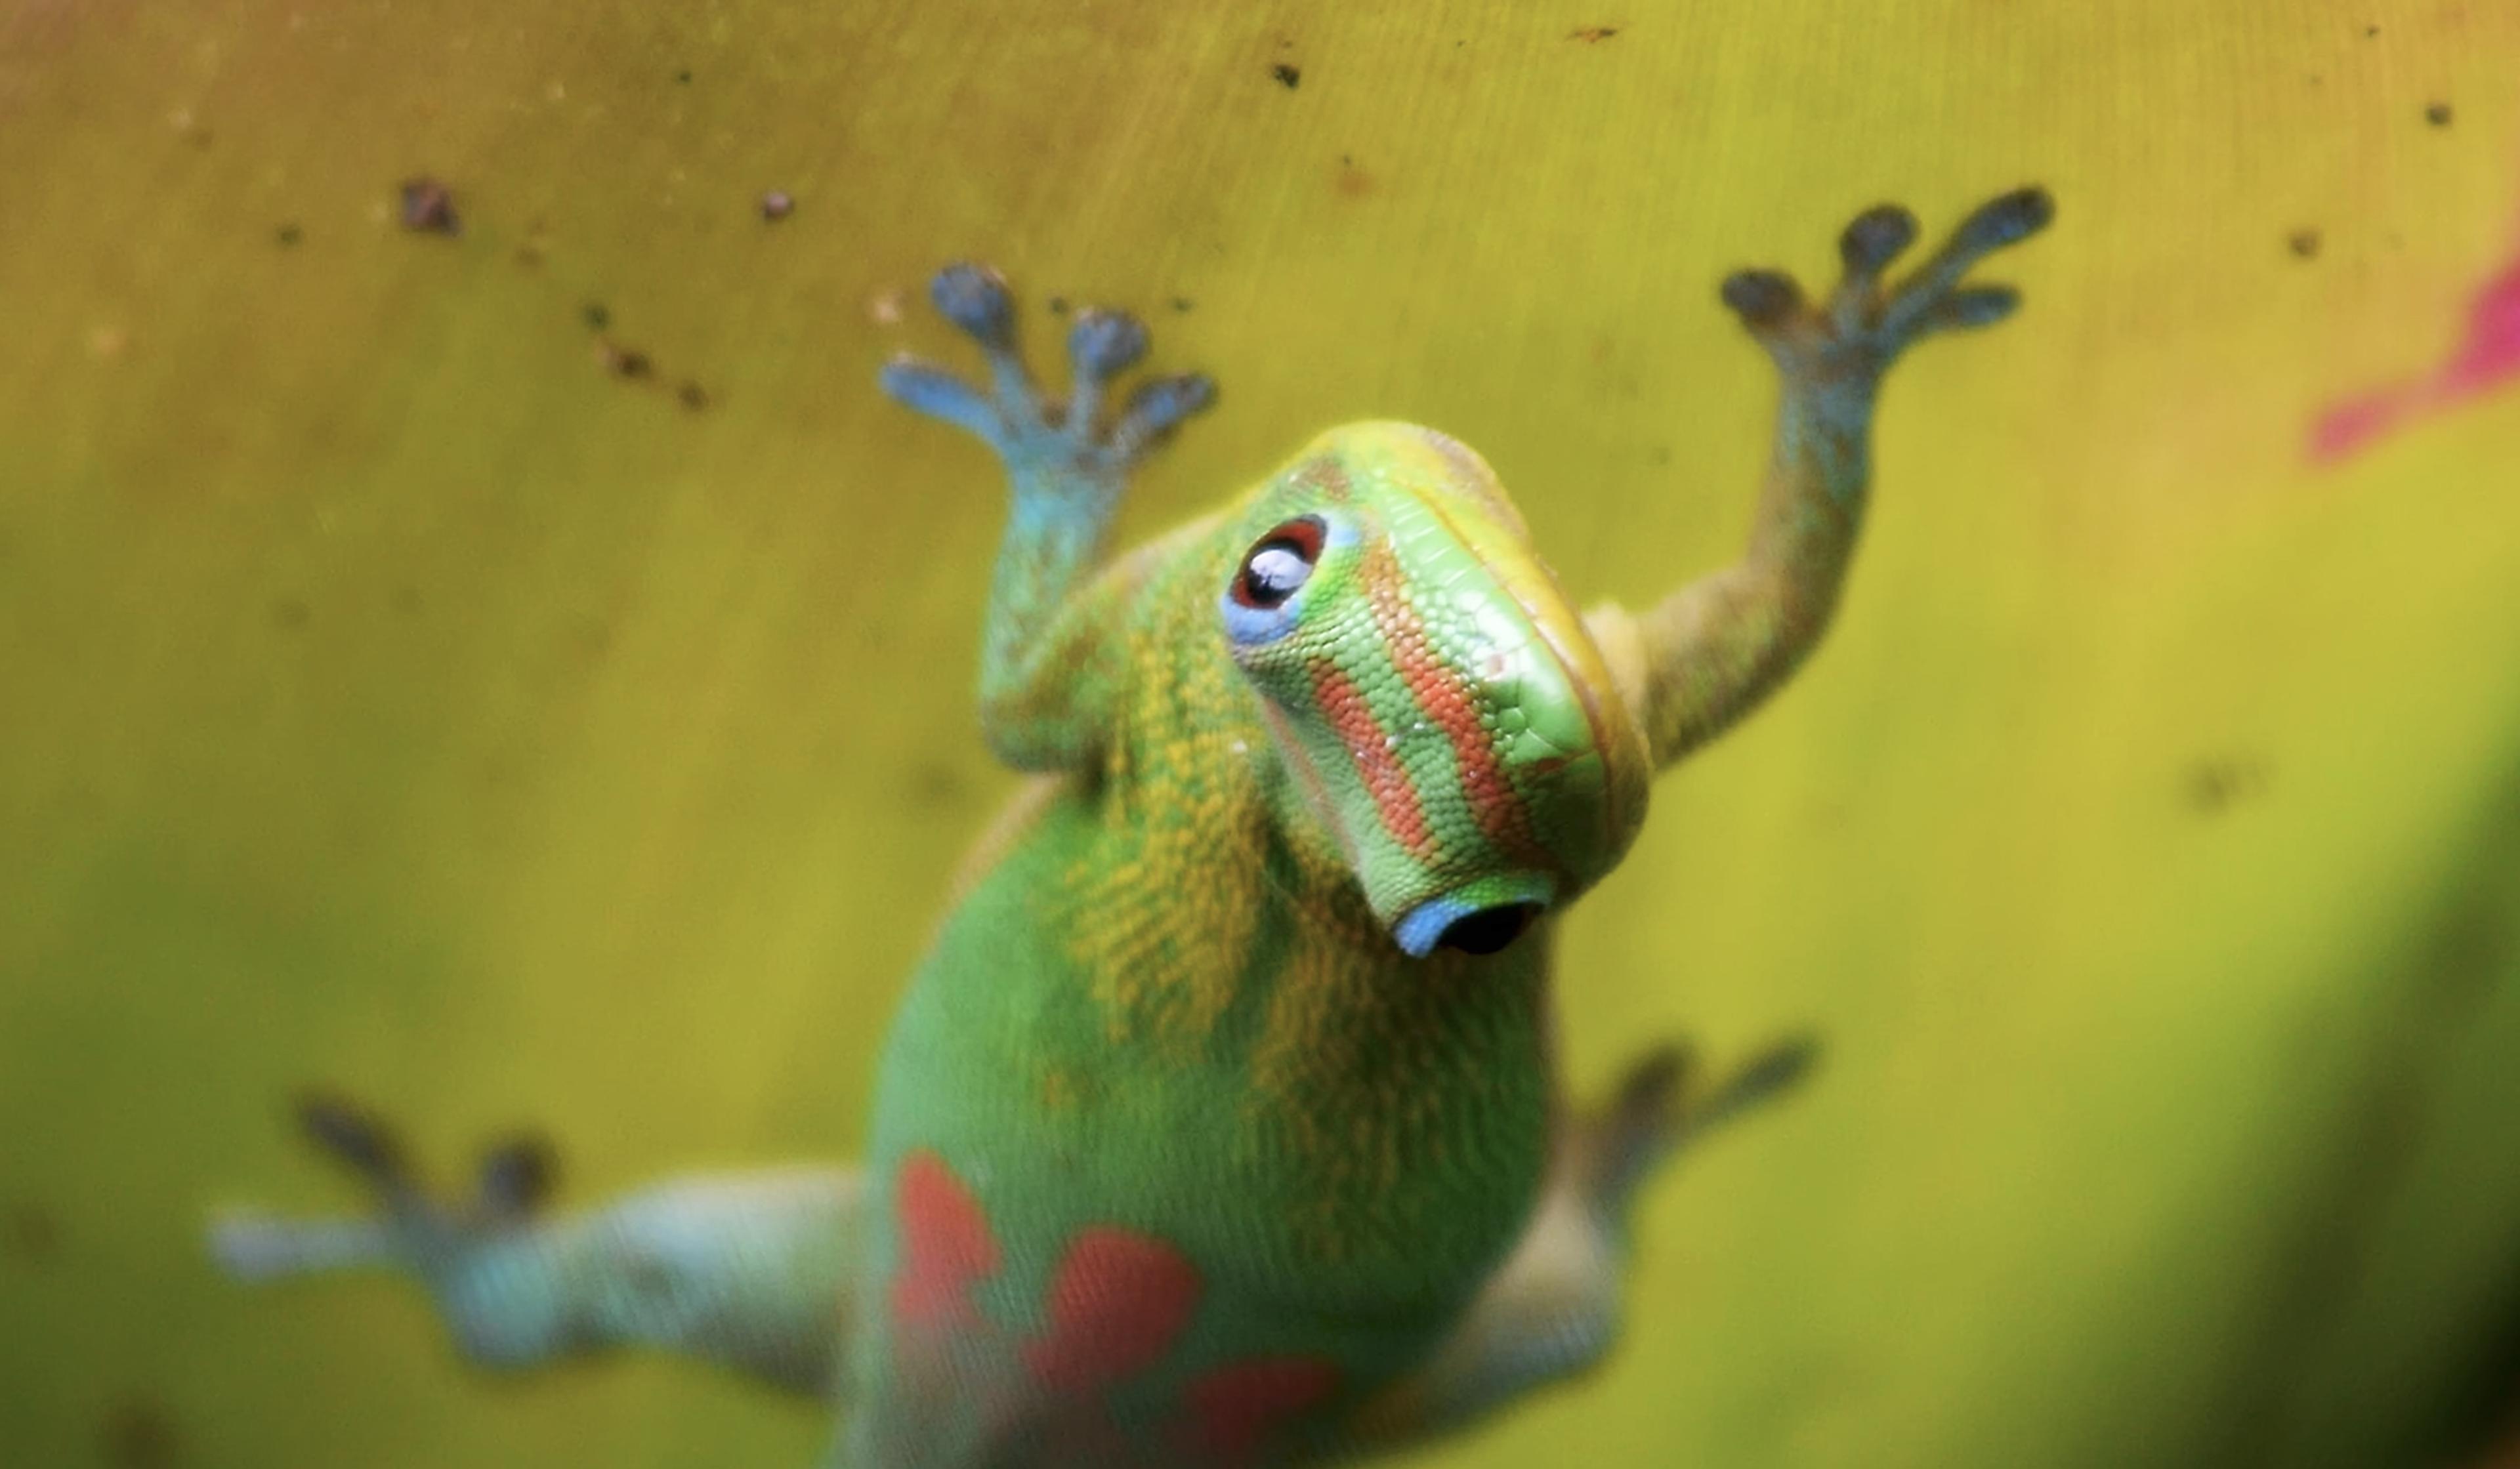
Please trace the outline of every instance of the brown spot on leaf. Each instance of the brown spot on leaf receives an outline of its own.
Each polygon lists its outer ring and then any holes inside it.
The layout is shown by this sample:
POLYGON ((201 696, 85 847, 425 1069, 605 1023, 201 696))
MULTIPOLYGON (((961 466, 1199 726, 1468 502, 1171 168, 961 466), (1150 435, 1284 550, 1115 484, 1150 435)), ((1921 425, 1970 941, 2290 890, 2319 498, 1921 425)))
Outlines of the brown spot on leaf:
POLYGON ((653 361, 643 351, 623 345, 606 337, 598 343, 598 356, 608 372, 626 380, 645 380, 653 375, 653 361))
POLYGON ((450 188, 434 177, 423 175, 408 179, 400 185, 400 222, 407 231, 456 236, 461 233, 461 224, 450 188))
POLYGON ((22 1202, 10 1207, 0 1219, 0 1249, 19 1260, 33 1263, 51 1259, 59 1250, 60 1232, 58 1224, 51 1214, 40 1205, 30 1202, 22 1202))
POLYGON ((2439 128, 2446 128, 2452 123, 2454 116, 2452 108, 2446 103, 2435 102, 2426 108, 2425 118, 2430 125, 2439 128))
POLYGON ((2294 231, 2287 238, 2287 246, 2293 255, 2304 259, 2311 259, 2318 256, 2322 244, 2322 237, 2318 231, 2305 228, 2294 231))
POLYGON ((172 1418, 161 1405, 136 1397, 114 1405, 106 1412, 99 1425, 100 1447, 107 1462, 118 1469, 164 1469, 177 1461, 181 1443, 172 1418))
POLYGON ((676 399, 685 409, 696 412, 704 410, 710 406, 711 399, 708 393, 698 381, 688 379, 677 385, 676 399))
POLYGON ((1615 36, 1619 33, 1618 28, 1609 26, 1593 26, 1580 28, 1569 33, 1568 39, 1578 40, 1589 44, 1598 43, 1615 36))
POLYGON ((581 319, 589 329, 598 332, 606 331, 611 325, 611 315, 608 307, 602 302, 588 302, 581 309, 581 319))
POLYGON ((2239 804, 2264 795, 2268 779, 2263 762, 2243 754, 2205 757, 2190 766, 2182 780, 2188 805, 2201 817, 2220 816, 2239 804))
POLYGON ((1301 79, 1301 68, 1288 64, 1281 63, 1273 66, 1271 73, 1275 79, 1289 90, 1298 89, 1301 79))
POLYGON ((277 228, 274 235, 275 244, 285 248, 293 247, 302 242, 303 237, 301 228, 293 223, 286 223, 277 228))

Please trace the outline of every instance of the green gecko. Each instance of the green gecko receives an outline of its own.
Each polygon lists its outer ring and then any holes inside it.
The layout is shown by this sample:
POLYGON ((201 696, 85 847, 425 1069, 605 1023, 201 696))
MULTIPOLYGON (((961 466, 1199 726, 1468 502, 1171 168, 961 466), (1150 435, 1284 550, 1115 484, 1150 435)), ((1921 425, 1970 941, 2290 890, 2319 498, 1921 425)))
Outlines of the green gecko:
POLYGON ((1035 777, 984 840, 889 1033, 864 1167, 681 1180, 579 1215, 547 1215, 548 1158, 521 1142, 493 1150, 468 1202, 431 1197, 378 1119, 338 1100, 305 1109, 317 1141, 360 1170, 382 1200, 376 1218, 301 1221, 232 1215, 213 1227, 217 1259, 249 1279, 373 1265, 418 1275, 473 1359, 513 1367, 628 1343, 713 1359, 838 1404, 832 1466, 1169 1466, 1311 1464, 1422 1444, 1598 1360, 1617 1330, 1631 1197, 1683 1138, 1791 1082, 1807 1052, 1782 1046, 1715 1087, 1688 1087, 1677 1049, 1653 1050, 1598 1110, 1572 1109, 1555 1083, 1547 969, 1555 918, 1614 867, 1642 825, 1650 776, 1734 723, 1805 659, 1832 614, 1864 515, 1876 388, 1899 353, 1932 332, 1999 322, 2018 297, 1963 274, 2049 221, 2048 196, 2028 188, 1989 201, 1904 281, 1882 279, 1917 230, 1903 208, 1867 210, 1841 236, 1842 283, 1816 304, 1779 272, 1736 273, 1721 292, 1781 373, 1775 447, 1745 556, 1641 611, 1570 606, 1490 467, 1456 439, 1407 423, 1362 423, 1325 432, 1245 496, 1128 554, 1105 559, 1102 543, 1131 467, 1214 395, 1198 376, 1149 379, 1106 415, 1106 390, 1145 354, 1145 329, 1121 313, 1085 312, 1069 332, 1070 393, 1046 397, 1018 355, 1013 298, 994 272, 957 264, 935 278, 933 301, 985 354, 986 388, 907 359, 882 374, 894 398, 981 438, 1006 465, 1013 503, 992 581, 978 690, 981 730, 999 759, 1035 777))

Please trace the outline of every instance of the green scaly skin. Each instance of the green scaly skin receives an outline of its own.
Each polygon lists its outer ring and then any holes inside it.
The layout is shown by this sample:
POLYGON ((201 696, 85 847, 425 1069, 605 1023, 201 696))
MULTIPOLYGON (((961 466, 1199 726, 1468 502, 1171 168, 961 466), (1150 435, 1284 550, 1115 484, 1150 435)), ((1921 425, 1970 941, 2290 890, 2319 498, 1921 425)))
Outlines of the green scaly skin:
POLYGON ((1556 1095, 1550 1046, 1549 945, 1556 914, 1615 865, 1642 823, 1650 775, 1735 722, 1808 655, 1833 609, 1866 506, 1868 429, 1882 374, 1915 338, 2007 316, 2013 293, 1960 283, 1974 261, 2044 227, 2049 201, 2031 189, 1987 203, 1906 281, 1879 279, 1916 233, 1904 209, 1868 210, 1842 237, 1843 282, 1815 306, 1781 274, 1736 274, 1722 292, 1781 370, 1776 450, 1745 556, 1642 611, 1571 608, 1491 469, 1458 441, 1406 423, 1358 423, 1323 434, 1256 489, 1210 516, 1108 562, 1101 544, 1132 464, 1212 397, 1203 378, 1154 378, 1104 421, 1104 389, 1145 352, 1144 329, 1117 313, 1086 313, 1070 333, 1071 393, 1048 400, 1017 355, 1012 297, 984 268, 949 267, 933 297, 987 356, 988 388, 910 361, 885 370, 893 396, 982 437, 1008 466, 1013 507, 994 576, 979 686, 983 734, 1004 761, 1040 776, 991 835, 894 1021, 865 1167, 672 1182, 587 1214, 543 1216, 547 1155, 514 1143, 492 1152, 470 1203, 441 1205, 417 1183, 380 1121, 337 1099, 305 1108, 318 1140, 365 1174, 385 1206, 377 1218, 300 1223, 235 1215, 213 1232, 220 1260, 250 1278, 375 1265, 417 1273, 474 1358, 511 1367, 627 1343, 683 1351, 840 1402, 834 1466, 1277 1465, 1319 1462, 1422 1443, 1596 1361, 1615 1335, 1632 1192, 1684 1137, 1790 1084, 1810 1052, 1781 1046, 1714 1088, 1691 1088, 1675 1049, 1648 1054, 1607 1105, 1578 1117, 1556 1095))

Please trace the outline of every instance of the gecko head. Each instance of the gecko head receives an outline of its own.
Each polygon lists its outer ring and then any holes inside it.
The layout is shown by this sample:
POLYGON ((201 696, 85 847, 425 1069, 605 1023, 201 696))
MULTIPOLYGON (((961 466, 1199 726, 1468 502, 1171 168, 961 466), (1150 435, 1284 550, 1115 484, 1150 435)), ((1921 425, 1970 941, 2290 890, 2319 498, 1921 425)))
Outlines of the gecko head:
POLYGON ((1257 692, 1296 790, 1336 843, 1381 925, 1414 957, 1447 947, 1482 954, 1508 947, 1535 917, 1571 900, 1618 862, 1642 824, 1650 770, 1642 738, 1583 622, 1531 549, 1524 524, 1486 464, 1458 441, 1414 425, 1365 423, 1325 433, 1260 490, 1234 522, 1238 551, 1217 603, 1233 657, 1257 692))

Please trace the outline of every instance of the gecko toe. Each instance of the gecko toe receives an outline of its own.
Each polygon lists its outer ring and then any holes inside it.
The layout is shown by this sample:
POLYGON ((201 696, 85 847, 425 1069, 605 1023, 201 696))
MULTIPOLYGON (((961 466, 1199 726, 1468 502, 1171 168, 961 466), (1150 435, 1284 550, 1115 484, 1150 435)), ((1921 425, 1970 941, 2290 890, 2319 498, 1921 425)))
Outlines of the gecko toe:
POLYGON ((302 1095, 295 1106, 301 1127, 316 1146, 375 1180, 402 1179, 407 1167, 404 1147, 390 1127, 366 1108, 342 1094, 315 1090, 302 1095))
POLYGON ((1106 380, 1126 371, 1144 356, 1148 346, 1148 332, 1139 320, 1128 313, 1092 308, 1080 314, 1070 332, 1067 344, 1071 360, 1079 376, 1106 380))
POLYGON ((1015 312, 1012 294, 1004 278, 991 267, 971 262, 957 262, 940 270, 930 285, 930 296, 938 312, 985 346, 1003 350, 1013 346, 1015 312))
POLYGON ((1982 286, 1955 291, 1935 304, 1926 315, 1928 327, 1966 330, 1991 326, 2007 318, 2019 307, 2021 298, 2017 289, 2005 286, 1982 286))
POLYGON ((1775 270, 1743 270, 1726 278, 1721 290, 1722 301, 1754 329, 1779 325, 1800 310, 1804 301, 1800 288, 1791 277, 1775 270))
POLYGON ((2030 186, 2007 193, 1978 207, 1958 230, 1955 243, 1959 247, 1972 253, 1983 253, 2017 243, 2045 228, 2054 218, 2054 199, 2042 187, 2030 186))
POLYGON ((1153 378, 1141 384, 1128 398, 1122 419, 1134 434, 1145 439, 1159 435, 1212 405, 1217 395, 1213 380, 1200 373, 1153 378))
POLYGON ((522 1134, 494 1144, 484 1152, 478 1169, 477 1197, 481 1213, 491 1220, 519 1221, 535 1212, 556 1193, 559 1169, 558 1152, 549 1139, 537 1134, 522 1134))
POLYGON ((1876 276, 1892 259, 1911 246, 1917 237, 1919 227, 1915 215, 1900 205, 1884 203, 1865 211, 1848 224, 1839 241, 1840 258, 1849 277, 1868 278, 1876 276))

